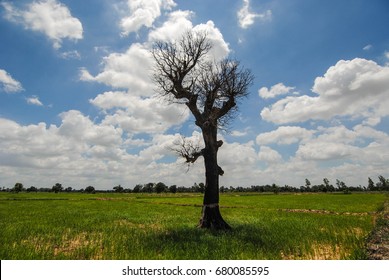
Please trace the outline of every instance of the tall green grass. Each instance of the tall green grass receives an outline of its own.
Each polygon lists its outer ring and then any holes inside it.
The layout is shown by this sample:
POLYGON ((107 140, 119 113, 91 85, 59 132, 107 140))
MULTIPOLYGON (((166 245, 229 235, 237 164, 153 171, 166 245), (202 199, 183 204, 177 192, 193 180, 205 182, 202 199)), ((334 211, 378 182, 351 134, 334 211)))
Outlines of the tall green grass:
POLYGON ((195 228, 200 216, 202 197, 196 194, 173 195, 169 194, 156 195, 138 194, 97 194, 59 193, 16 194, 0 193, 0 259, 7 259, 356 259, 365 257, 363 248, 366 237, 373 228, 374 212, 379 209, 387 198, 384 194, 361 194, 343 195, 321 194, 287 195, 221 195, 222 216, 233 226, 233 231, 217 232, 195 228))

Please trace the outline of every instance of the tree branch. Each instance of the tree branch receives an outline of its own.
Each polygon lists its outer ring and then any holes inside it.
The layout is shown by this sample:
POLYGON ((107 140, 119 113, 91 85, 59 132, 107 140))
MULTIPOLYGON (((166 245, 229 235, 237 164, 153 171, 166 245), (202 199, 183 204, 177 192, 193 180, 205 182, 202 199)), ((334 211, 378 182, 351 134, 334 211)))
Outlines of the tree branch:
POLYGON ((219 124, 227 120, 228 122, 228 115, 232 114, 235 111, 233 110, 237 105, 236 101, 241 98, 247 96, 249 87, 253 82, 254 78, 250 71, 239 67, 239 62, 226 59, 220 63, 219 69, 221 82, 220 83, 221 86, 219 90, 219 105, 212 113, 217 120, 218 120, 219 124))
POLYGON ((178 142, 174 142, 175 146, 170 149, 177 154, 179 156, 185 159, 187 164, 195 163, 197 159, 201 156, 203 156, 204 150, 205 149, 200 148, 200 145, 199 140, 196 144, 193 140, 189 140, 183 136, 181 136, 181 140, 178 142))
POLYGON ((212 46, 205 32, 196 32, 198 33, 187 32, 178 42, 156 42, 153 48, 152 52, 156 65, 153 77, 158 85, 162 95, 167 97, 172 96, 172 100, 180 101, 186 98, 186 104, 196 119, 196 122, 200 124, 203 123, 201 112, 197 106, 198 94, 196 94, 197 82, 197 77, 201 71, 204 61, 204 57, 210 50, 212 46))

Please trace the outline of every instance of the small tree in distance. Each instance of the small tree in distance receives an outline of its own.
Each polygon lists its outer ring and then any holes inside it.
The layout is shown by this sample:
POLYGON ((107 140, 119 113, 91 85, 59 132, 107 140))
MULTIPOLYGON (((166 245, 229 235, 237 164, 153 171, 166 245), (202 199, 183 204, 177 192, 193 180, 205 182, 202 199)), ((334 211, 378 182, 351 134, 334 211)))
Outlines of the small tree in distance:
POLYGON ((17 193, 18 193, 24 190, 24 187, 22 183, 16 183, 14 186, 13 191, 17 193))
POLYGON ((154 80, 157 84, 159 93, 173 103, 185 104, 193 115, 195 119, 195 124, 201 129, 205 148, 184 140, 176 151, 189 164, 194 163, 200 156, 204 158, 206 180, 204 194, 202 213, 199 227, 225 230, 230 228, 221 215, 219 208, 219 176, 223 175, 224 171, 218 164, 217 156, 219 148, 223 145, 223 141, 217 139, 218 128, 225 127, 232 118, 237 109, 237 104, 240 99, 248 95, 248 89, 254 80, 250 71, 241 67, 238 61, 227 59, 215 61, 209 57, 209 53, 213 46, 204 32, 186 32, 179 40, 170 42, 157 42, 151 51, 155 61, 154 80))
POLYGON ((113 189, 115 192, 122 193, 124 190, 124 188, 120 185, 113 187, 113 189))
POLYGON ((160 193, 165 192, 168 188, 164 183, 160 182, 156 184, 155 183, 154 189, 156 193, 160 193))
POLYGON ((93 186, 89 186, 85 188, 84 192, 89 193, 95 193, 95 188, 93 186))
POLYGON ((52 187, 52 191, 56 193, 61 192, 63 189, 62 184, 58 183, 57 183, 52 187))

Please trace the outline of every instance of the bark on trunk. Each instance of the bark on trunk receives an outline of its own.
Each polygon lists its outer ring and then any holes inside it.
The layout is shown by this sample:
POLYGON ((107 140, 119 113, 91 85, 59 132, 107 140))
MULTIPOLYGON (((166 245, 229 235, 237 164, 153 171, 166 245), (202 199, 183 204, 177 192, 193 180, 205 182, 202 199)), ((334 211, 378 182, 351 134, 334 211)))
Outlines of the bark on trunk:
POLYGON ((202 217, 200 221, 199 227, 202 228, 212 229, 219 230, 230 230, 231 228, 224 220, 220 213, 219 206, 217 205, 204 205, 203 208, 202 213, 202 217))
POLYGON ((216 125, 209 125, 202 128, 205 145, 203 152, 205 167, 206 182, 203 203, 202 216, 198 227, 220 230, 227 230, 232 228, 223 220, 219 208, 219 176, 222 172, 221 168, 218 166, 217 157, 218 148, 222 145, 217 141, 217 129, 216 125))

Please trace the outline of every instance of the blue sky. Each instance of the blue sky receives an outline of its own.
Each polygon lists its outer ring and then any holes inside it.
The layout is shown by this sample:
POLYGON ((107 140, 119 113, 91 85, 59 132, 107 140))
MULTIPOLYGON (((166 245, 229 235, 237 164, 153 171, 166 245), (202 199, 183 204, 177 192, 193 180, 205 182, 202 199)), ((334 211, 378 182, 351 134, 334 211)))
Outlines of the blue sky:
POLYGON ((334 185, 337 178, 351 185, 367 185, 367 177, 388 176, 389 151, 389 3, 385 0, 324 1, 250 0, 196 0, 192 1, 174 0, 99 0, 89 1, 61 0, 0 1, 0 186, 12 186, 18 181, 28 186, 49 187, 58 182, 78 189, 91 185, 101 189, 109 189, 118 184, 129 188, 139 183, 163 181, 167 184, 188 185, 204 181, 203 164, 200 160, 190 169, 168 149, 183 136, 197 141, 202 138, 186 108, 166 103, 156 96, 150 77, 152 62, 149 51, 154 41, 177 38, 185 29, 206 30, 214 46, 212 53, 216 59, 232 57, 251 70, 255 78, 249 97, 241 102, 239 113, 227 132, 221 131, 219 136, 225 143, 219 151, 219 161, 226 174, 221 179, 221 185, 245 186, 276 183, 301 186, 308 177, 313 184, 320 184, 326 176, 334 185))

